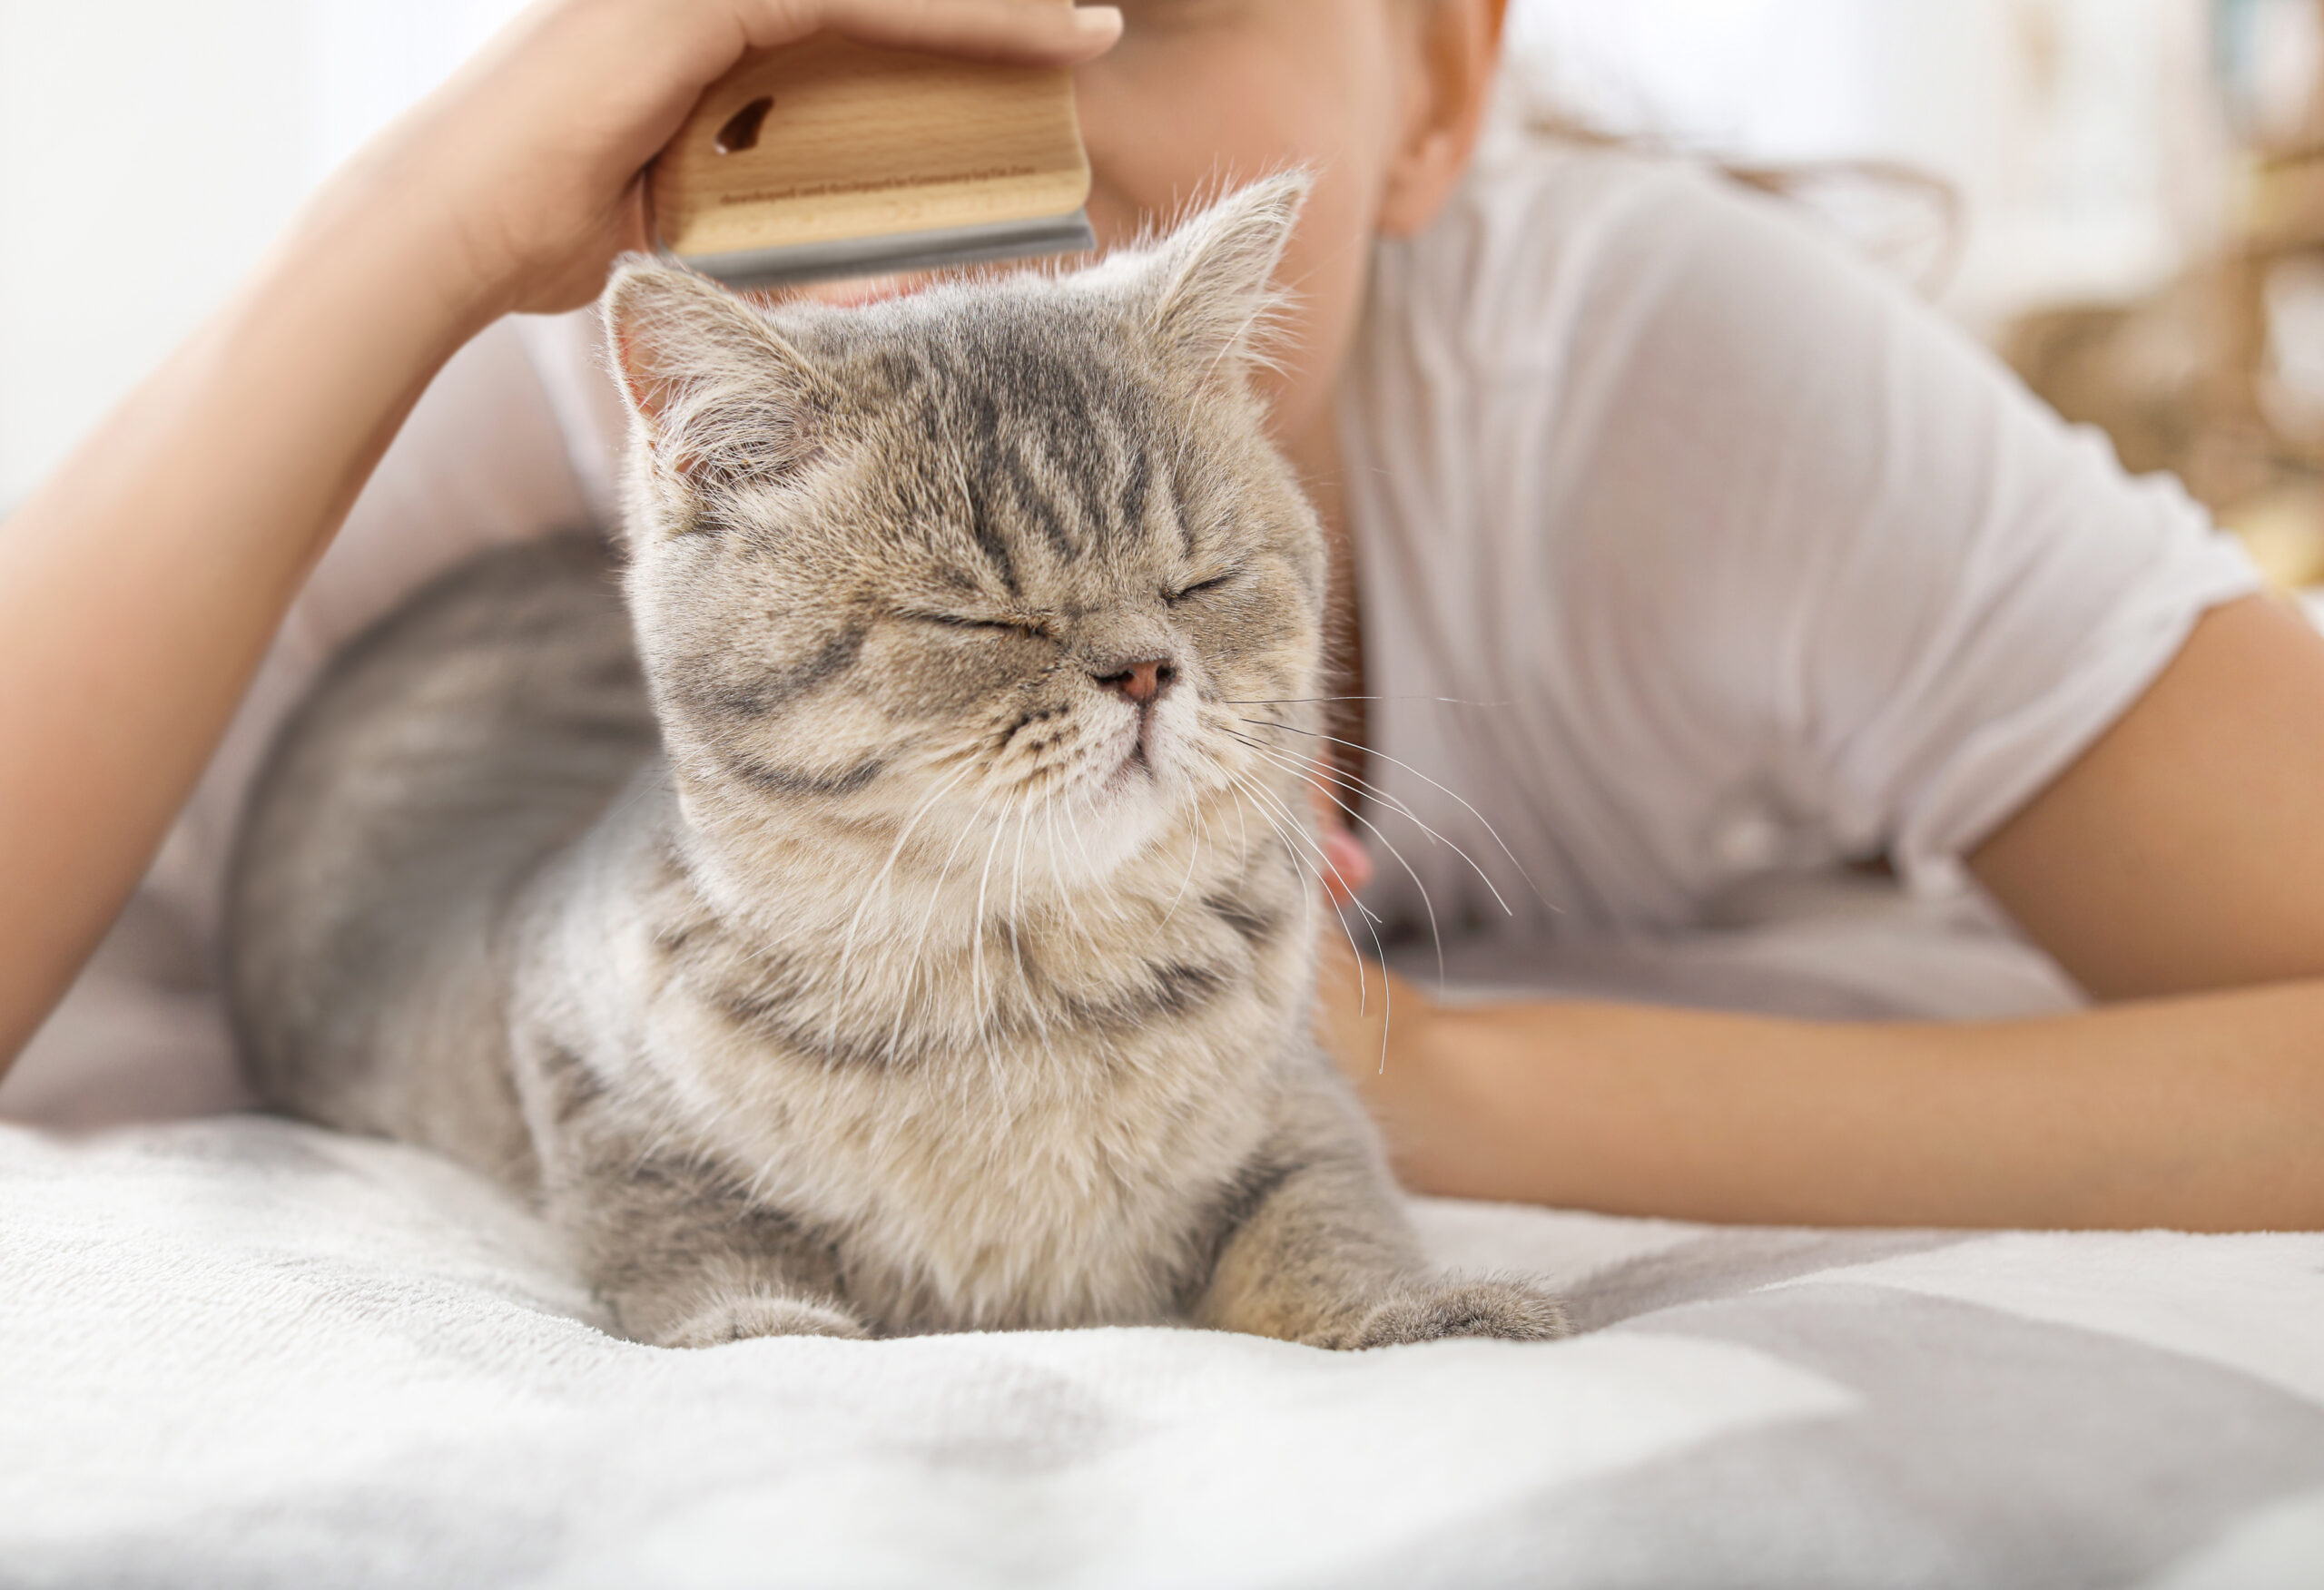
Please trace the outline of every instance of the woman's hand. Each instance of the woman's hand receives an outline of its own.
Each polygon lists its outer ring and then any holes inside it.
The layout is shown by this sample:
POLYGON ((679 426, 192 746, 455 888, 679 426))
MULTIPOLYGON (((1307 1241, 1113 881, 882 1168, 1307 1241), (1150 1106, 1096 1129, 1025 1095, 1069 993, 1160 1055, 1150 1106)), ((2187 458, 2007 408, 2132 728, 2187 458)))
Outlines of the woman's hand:
POLYGON ((446 290, 484 315, 568 309, 594 299, 615 254, 648 244, 642 174, 707 87, 753 51, 782 46, 827 28, 867 42, 1029 64, 1072 65, 1103 53, 1120 34, 1118 11, 1027 0, 566 0, 534 5, 453 78, 380 135, 320 195, 318 209, 383 207, 409 219, 416 242, 451 271, 446 290))
POLYGON ((533 5, 448 82, 372 141, 317 197, 309 219, 322 227, 364 216, 389 221, 408 258, 442 270, 447 300, 479 324, 506 311, 543 312, 572 309, 595 298, 616 253, 648 245, 642 174, 707 87, 753 51, 781 46, 825 29, 872 43, 1026 64, 1073 65, 1104 53, 1121 31, 1118 11, 1039 0, 566 0, 533 5))

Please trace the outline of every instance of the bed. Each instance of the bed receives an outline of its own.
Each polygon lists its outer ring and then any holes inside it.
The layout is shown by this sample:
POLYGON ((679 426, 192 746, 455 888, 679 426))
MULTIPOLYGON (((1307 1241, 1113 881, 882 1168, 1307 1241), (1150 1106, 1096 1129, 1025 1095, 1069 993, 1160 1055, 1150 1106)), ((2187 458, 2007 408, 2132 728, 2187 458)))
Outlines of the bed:
MULTIPOLYGON (((118 942, 5 1091, 0 1109, 77 1126, 0 1125, 0 1584, 15 1586, 2132 1586, 2182 1590, 2324 1585, 2324 1236, 1748 1231, 1424 1200, 1414 1213, 1442 1262, 1538 1274, 1569 1298, 1580 1333, 1554 1345, 1452 1342, 1352 1356, 1187 1330, 1118 1330, 859 1342, 780 1339, 677 1353, 617 1340, 543 1228, 496 1191, 432 1155, 234 1110, 215 1022, 118 942), (94 1127, 109 1057, 111 1083, 181 1118, 94 1127), (177 1094, 133 1083, 138 1065, 165 1063, 177 1094)), ((1846 1014, 1982 999, 1997 1014, 2072 996, 2030 951, 1924 906, 1838 909, 1827 898, 1809 912, 1688 942, 1565 953, 1551 983, 1846 1014)), ((1541 957, 1454 957, 1472 987, 1542 972, 1541 957)))

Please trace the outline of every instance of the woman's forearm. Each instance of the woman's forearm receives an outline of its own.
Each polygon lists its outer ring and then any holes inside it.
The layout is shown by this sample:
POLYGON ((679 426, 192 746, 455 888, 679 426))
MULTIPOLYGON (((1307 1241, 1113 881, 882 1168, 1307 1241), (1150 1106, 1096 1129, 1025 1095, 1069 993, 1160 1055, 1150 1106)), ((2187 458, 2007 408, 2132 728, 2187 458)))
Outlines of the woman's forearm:
MULTIPOLYGON (((1402 1175, 1416 1191, 1739 1223, 2243 1229, 2324 1228, 2324 983, 2303 983, 2132 1004, 2047 1018, 1990 1024, 1831 1024, 1613 1005, 1549 1003, 1427 1010, 1380 1067, 1376 1037, 1344 1034, 1336 1047, 1386 1130, 1402 1175)), ((1398 997, 1408 1012, 1425 1003, 1408 987, 1398 997)))
POLYGON ((385 211, 372 214, 325 199, 241 290, 159 368, 0 529, 0 627, 12 675, 0 696, 0 1068, 27 1039, 116 913, 206 760, 299 584, 430 375, 488 316, 385 211))

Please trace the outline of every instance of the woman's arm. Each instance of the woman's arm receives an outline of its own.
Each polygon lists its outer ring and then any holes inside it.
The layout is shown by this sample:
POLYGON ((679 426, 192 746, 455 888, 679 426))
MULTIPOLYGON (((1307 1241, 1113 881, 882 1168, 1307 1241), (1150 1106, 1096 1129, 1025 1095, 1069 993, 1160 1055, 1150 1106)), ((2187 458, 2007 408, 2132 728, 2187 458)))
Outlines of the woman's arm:
POLYGON ((1069 64, 1100 53, 1119 31, 1117 13, 1003 0, 568 0, 531 8, 475 62, 367 148, 320 191, 244 287, 119 408, 0 530, 0 1068, 5 1068, 60 996, 120 908, 206 760, 287 605, 418 395, 451 352, 501 313, 572 309, 595 296, 615 253, 645 243, 641 172, 706 86, 753 48, 776 46, 826 26, 879 42, 994 58, 1069 64))
POLYGON ((1989 1025, 1830 1024, 1579 1003, 1440 1009, 1400 984, 1384 1070, 1375 988, 1370 1020, 1358 1016, 1344 946, 1326 1008, 1336 1052, 1388 1128, 1403 1175, 1423 1191, 1718 1221, 1843 1224, 2228 1229, 2324 1228, 2324 639, 2266 598, 2250 598, 2211 612, 2162 676, 2105 736, 1975 852, 1979 878, 2088 988, 2119 1003, 2083 1014, 1989 1025))
MULTIPOLYGON (((1351 1032, 1337 1046, 1391 1139, 1401 1176, 1420 1192, 1707 1221, 1789 1224, 2230 1230, 2324 1228, 2324 1173, 2316 1147, 2324 1121, 2323 986, 2305 983, 1988 1026, 1833 1024, 1579 1003, 1433 1010, 1393 1046, 1382 1071, 1377 1033, 1351 1032)), ((1397 1021, 1418 994, 1398 986, 1397 1021)))

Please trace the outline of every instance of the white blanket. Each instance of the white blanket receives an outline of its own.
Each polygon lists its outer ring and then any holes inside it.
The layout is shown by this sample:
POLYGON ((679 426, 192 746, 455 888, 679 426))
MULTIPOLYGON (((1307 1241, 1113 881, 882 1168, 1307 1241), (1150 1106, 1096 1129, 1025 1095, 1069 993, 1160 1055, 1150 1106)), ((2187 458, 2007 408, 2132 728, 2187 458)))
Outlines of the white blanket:
POLYGON ((1546 1347, 1462 1342, 1346 1356, 1195 1330, 1106 1330, 856 1342, 774 1339, 693 1353, 644 1348, 608 1337, 539 1229, 489 1188, 426 1154, 253 1116, 64 1139, 0 1128, 0 1581, 11 1585, 587 1586, 1250 1585, 2284 1586, 2324 1584, 2324 1238, 1748 1232, 1441 1202, 1419 1212, 1441 1259, 1534 1271, 1570 1293, 1585 1334, 1546 1347))
MULTIPOLYGON (((544 1230, 492 1189, 425 1153, 233 1114, 80 1136, 0 1126, 0 1577, 5 1586, 1213 1586, 1933 1587, 2113 1586, 2227 1590, 2324 1585, 2324 1238, 1731 1231, 1448 1202, 1418 1206, 1433 1253, 1448 1265, 1532 1271, 1569 1296, 1581 1335, 1541 1347, 1463 1341, 1349 1356, 1192 1330, 1108 1330, 852 1342, 789 1339, 674 1353, 611 1338, 544 1230)), ((2040 1005, 2057 986, 1979 937, 1899 955, 1892 921, 1824 911, 1814 925, 1648 955, 1596 951, 1566 966, 1579 981, 1679 996, 1719 980, 1768 996, 1785 961, 1820 968, 1771 1003, 1828 1010, 1888 1007, 1954 978, 1952 1002, 2040 1005)), ((71 1114, 97 1108, 83 1082, 114 1064, 113 1096, 153 1098, 224 1056, 216 1026, 99 990, 103 968, 10 1091, 71 1114)))

